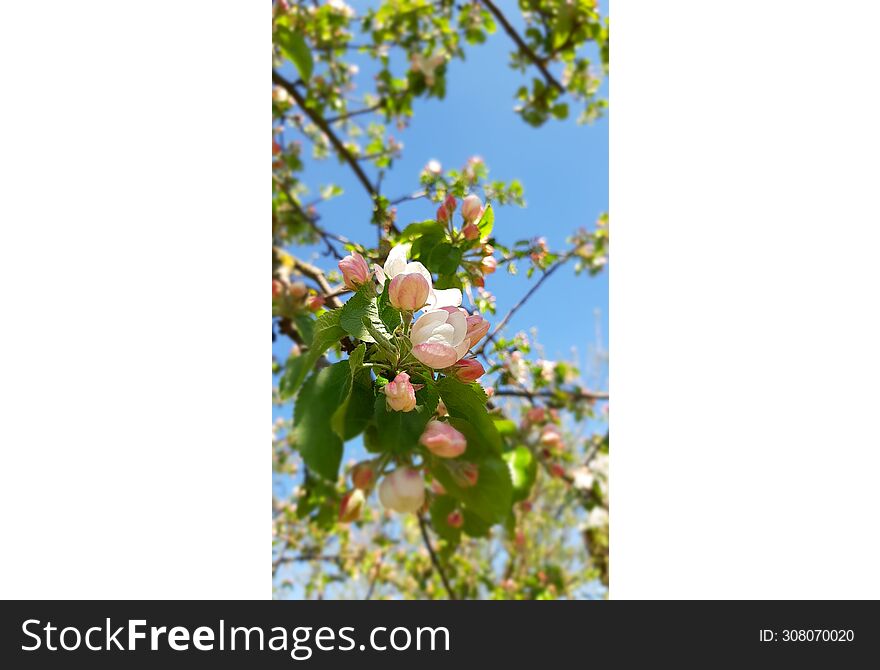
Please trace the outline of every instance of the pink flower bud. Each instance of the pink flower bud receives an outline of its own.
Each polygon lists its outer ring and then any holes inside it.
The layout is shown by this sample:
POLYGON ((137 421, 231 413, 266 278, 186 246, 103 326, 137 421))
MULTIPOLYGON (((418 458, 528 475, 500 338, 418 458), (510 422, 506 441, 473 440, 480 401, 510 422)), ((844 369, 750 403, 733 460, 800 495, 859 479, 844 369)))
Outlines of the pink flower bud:
POLYGON ((395 411, 410 412, 416 407, 415 387, 411 384, 409 375, 403 371, 396 376, 394 380, 385 385, 381 390, 386 396, 386 405, 388 409, 395 411))
POLYGON ((306 304, 308 309, 315 312, 324 307, 325 301, 324 297, 319 295, 313 295, 308 298, 306 304))
POLYGON ((279 297, 283 293, 284 289, 284 285, 278 279, 272 279, 272 296, 273 300, 279 297))
POLYGON ((470 340, 470 346, 473 348, 488 332, 490 327, 490 323, 480 315, 476 313, 467 317, 467 336, 470 340))
POLYGON ((450 194, 438 208, 436 216, 437 221, 441 223, 446 223, 451 219, 456 207, 456 199, 450 194))
POLYGON ((543 428, 540 440, 541 444, 550 447, 558 447, 562 442, 563 438, 557 427, 552 424, 548 424, 543 428))
POLYGON ((565 470, 563 466, 557 463, 555 463, 550 466, 550 472, 552 476, 559 478, 564 478, 565 474, 565 470))
POLYGON ((338 266, 342 273, 345 286, 355 291, 358 286, 368 282, 371 276, 371 272, 369 266, 364 258, 358 252, 354 252, 339 261, 338 266))
POLYGON ((359 519, 365 503, 365 497, 363 491, 359 489, 354 489, 344 495, 341 501, 339 511, 339 521, 345 523, 359 519))
POLYGON ((483 212, 483 204, 478 196, 472 194, 463 199, 461 210, 462 215, 466 222, 471 223, 478 221, 483 212))
POLYGON ((444 464, 456 485, 462 488, 468 488, 476 485, 478 481, 479 471, 477 465, 469 462, 446 460, 444 464))
POLYGON ((378 492, 381 503, 385 508, 402 513, 416 512, 423 506, 425 497, 424 480, 421 473, 416 469, 404 466, 397 469, 385 477, 380 484, 378 492))
POLYGON ((460 380, 466 382, 471 382, 480 378, 485 372, 483 366, 475 359, 462 359, 457 362, 453 368, 454 375, 460 380))
POLYGON ((419 441, 423 445, 436 456, 443 458, 454 458, 460 455, 465 451, 467 444, 464 435, 447 423, 435 420, 431 420, 428 424, 419 441))
POLYGON ((494 256, 487 256, 482 259, 480 268, 483 274, 487 275, 491 274, 495 272, 497 268, 497 262, 494 256))
POLYGON ((415 272, 407 274, 399 274, 392 279, 389 288, 389 298, 392 306, 400 310, 413 311, 420 309, 427 303, 431 288, 424 276, 415 272))
POLYGON ((374 485, 376 478, 375 461, 364 461, 357 464, 352 468, 351 475, 352 482, 355 488, 362 490, 369 490, 374 485))
POLYGON ((433 492, 437 495, 444 495, 448 492, 439 481, 434 478, 431 483, 431 488, 433 492))
POLYGON ((546 413, 543 407, 534 407, 528 411, 527 416, 528 421, 532 423, 543 423, 546 418, 546 413))
POLYGON ((462 512, 459 510, 454 510, 449 513, 446 520, 448 525, 453 528, 461 528, 463 524, 464 520, 462 512))
POLYGON ((465 225, 462 229, 463 236, 468 240, 475 240, 480 237, 480 233, 479 229, 475 223, 471 222, 465 225))

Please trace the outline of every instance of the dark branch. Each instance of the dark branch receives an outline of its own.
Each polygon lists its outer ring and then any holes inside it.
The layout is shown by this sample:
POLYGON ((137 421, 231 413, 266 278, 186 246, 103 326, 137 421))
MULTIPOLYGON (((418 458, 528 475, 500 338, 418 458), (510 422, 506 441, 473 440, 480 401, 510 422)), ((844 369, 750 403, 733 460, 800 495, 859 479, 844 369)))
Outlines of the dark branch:
POLYGON ((348 163, 358 179, 371 197, 375 198, 377 194, 370 181, 360 165, 351 153, 344 145, 325 119, 308 106, 305 99, 292 83, 273 70, 273 82, 282 87, 293 97, 297 104, 303 111, 327 136, 329 140, 341 158, 348 163))
POLYGON ((567 253, 548 269, 544 273, 540 278, 511 309, 488 336, 476 354, 481 355, 490 342, 494 341, 498 333, 503 329, 513 316, 531 297, 541 286, 556 270, 567 262, 574 254, 576 250, 572 250, 567 253))
POLYGON ((566 91, 565 87, 559 82, 547 68, 545 64, 526 43, 510 23, 506 17, 494 3, 490 0, 481 0, 482 4, 489 10, 502 26, 505 31, 515 43, 519 49, 540 71, 548 84, 552 86, 562 93, 566 91))
POLYGON ((569 391, 559 391, 543 390, 531 391, 527 389, 498 389, 494 392, 494 396, 521 397, 530 399, 539 398, 554 397, 562 393, 572 397, 577 400, 607 400, 610 395, 606 392, 597 392, 581 390, 569 391))
POLYGON ((438 573, 451 600, 456 600, 458 599, 450 584, 443 568, 436 554, 429 537, 426 523, 422 516, 418 515, 419 523, 423 540, 428 551, 434 568, 438 573))

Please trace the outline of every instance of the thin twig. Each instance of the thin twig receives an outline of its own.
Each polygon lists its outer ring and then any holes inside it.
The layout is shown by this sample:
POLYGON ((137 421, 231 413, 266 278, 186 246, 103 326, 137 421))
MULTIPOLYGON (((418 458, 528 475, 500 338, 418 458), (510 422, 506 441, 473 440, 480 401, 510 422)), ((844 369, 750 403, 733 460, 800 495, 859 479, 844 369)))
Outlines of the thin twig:
POLYGON ((487 337, 480 348, 476 353, 478 355, 482 354, 490 342, 494 341, 498 333, 503 329, 513 316, 531 297, 540 287, 556 270, 567 262, 575 253, 576 249, 568 252, 554 264, 544 272, 540 278, 511 309, 496 326, 492 332, 487 337))
POLYGON ((481 0, 482 4, 489 10, 502 26, 505 31, 515 43, 519 49, 541 72, 548 84, 556 88, 559 92, 564 93, 566 89, 552 74, 547 68, 545 64, 532 50, 525 42, 498 7, 490 0, 481 0))
MULTIPOLYGON (((530 399, 555 396, 559 393, 549 390, 545 390, 531 391, 527 389, 496 389, 493 396, 521 397, 530 399)), ((565 394, 572 397, 576 400, 589 400, 593 401, 600 400, 608 400, 609 396, 608 392, 597 392, 580 390, 574 391, 561 391, 565 394)))
POLYGON ((342 121, 344 121, 356 116, 370 113, 378 110, 382 108, 382 103, 377 103, 377 104, 364 108, 341 114, 335 117, 331 117, 325 120, 329 124, 333 124, 342 121))
POLYGON ((326 134, 329 140, 343 160, 348 163, 358 179, 371 197, 375 199, 376 192, 367 176, 355 158, 334 132, 325 119, 308 106, 305 99, 292 83, 273 70, 272 74, 273 82, 282 87, 293 97, 297 104, 310 119, 326 134))
POLYGON ((432 545, 428 534, 426 522, 422 516, 418 515, 419 523, 423 540, 428 551, 434 568, 438 573, 451 600, 456 600, 458 599, 450 584, 443 568, 438 558, 432 545))

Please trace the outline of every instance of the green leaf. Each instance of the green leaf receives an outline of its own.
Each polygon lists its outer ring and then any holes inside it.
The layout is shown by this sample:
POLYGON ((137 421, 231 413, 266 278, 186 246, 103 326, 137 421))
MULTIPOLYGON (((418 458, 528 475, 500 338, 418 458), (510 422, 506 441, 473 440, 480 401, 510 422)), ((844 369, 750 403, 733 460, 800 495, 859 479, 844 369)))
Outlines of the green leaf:
POLYGON ((526 447, 521 445, 503 455, 504 459, 509 467, 513 490, 512 500, 515 502, 528 498, 537 475, 537 462, 532 452, 526 447))
POLYGON ((565 103, 557 103, 551 108, 551 112, 556 119, 560 120, 564 120, 568 117, 569 111, 568 105, 565 103))
POLYGON ((313 69, 313 60, 311 52, 303 36, 296 32, 285 26, 278 29, 275 40, 284 56, 293 62, 301 78, 306 82, 310 79, 313 69))
POLYGON ((449 494, 464 503, 467 510, 471 511, 483 521, 490 524, 502 522, 509 513, 512 502, 513 487, 508 466, 501 457, 492 454, 475 463, 480 468, 476 486, 462 488, 457 485, 442 461, 435 463, 432 472, 449 494))
POLYGON ((305 342, 310 342, 314 339, 315 323, 315 319, 310 315, 303 312, 299 312, 294 316, 293 320, 297 329, 305 342))
POLYGON ((417 407, 411 411, 403 412, 387 409, 385 394, 380 394, 375 400, 375 416, 378 429, 376 436, 379 448, 383 451, 399 454, 409 451, 416 447, 425 427, 435 412, 438 402, 437 393, 430 386, 416 391, 417 407))
POLYGON ((480 220, 477 225, 480 232, 481 239, 488 238, 492 233, 494 225, 494 212, 491 204, 487 204, 484 209, 483 213, 480 220))
POLYGON ((378 319, 378 310, 372 297, 368 296, 363 289, 359 289, 341 308, 340 325, 351 337, 367 342, 375 342, 364 324, 364 318, 374 316, 378 319))
POLYGON ((465 506, 463 511, 464 521, 461 530, 471 537, 484 537, 488 536, 492 524, 488 523, 479 516, 465 506))
POLYGON ((379 318, 389 333, 393 333, 396 328, 401 324, 401 316, 399 311, 393 307, 390 303, 389 291, 390 287, 390 281, 386 281, 382 292, 378 298, 378 306, 379 318))
POLYGON ((350 372, 347 390, 342 403, 331 416, 331 429, 344 441, 349 440, 362 432, 372 415, 374 396, 368 371, 363 366, 363 361, 367 345, 361 344, 351 355, 349 359, 350 372))
POLYGON ((451 244, 447 242, 439 242, 432 247, 427 257, 427 264, 433 271, 443 275, 449 275, 455 273, 462 258, 462 251, 451 244))
POLYGON ((486 406, 487 398, 481 386, 477 383, 467 384, 451 377, 444 377, 437 385, 438 391, 446 406, 451 417, 464 420, 471 424, 488 450, 497 454, 501 453, 501 439, 494 422, 488 413, 486 406))
POLYGON ((286 401, 292 397, 302 383, 308 373, 326 351, 344 337, 346 332, 339 326, 340 310, 333 310, 325 313, 318 318, 314 325, 314 334, 310 347, 306 353, 288 360, 283 374, 279 381, 279 391, 282 401, 286 401))
POLYGON ((317 474, 329 481, 336 481, 343 450, 343 442, 331 427, 332 416, 348 391, 351 372, 348 361, 341 361, 312 374, 303 386, 296 400, 294 411, 294 427, 292 435, 293 441, 307 467, 317 474))
POLYGON ((494 418, 493 421, 498 432, 502 437, 517 433, 517 425, 514 421, 507 419, 494 418))

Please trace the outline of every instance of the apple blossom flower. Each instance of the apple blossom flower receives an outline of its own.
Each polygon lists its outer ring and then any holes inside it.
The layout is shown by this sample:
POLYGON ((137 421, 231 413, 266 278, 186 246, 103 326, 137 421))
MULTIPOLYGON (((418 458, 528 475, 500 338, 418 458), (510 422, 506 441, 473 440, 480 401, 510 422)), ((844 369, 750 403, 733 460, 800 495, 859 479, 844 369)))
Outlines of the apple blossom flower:
POLYGON ((369 281, 372 273, 366 260, 358 252, 354 252, 339 261, 338 266, 342 273, 345 286, 350 289, 357 290, 358 286, 369 281))
POLYGON ((473 347, 488 333, 490 326, 489 322, 478 313, 475 313, 466 317, 467 326, 467 335, 470 340, 470 346, 473 347))
POLYGON ((425 497, 425 485, 423 477, 420 471, 407 466, 402 466, 395 470, 384 478, 379 486, 378 492, 380 501, 385 508, 402 513, 416 512, 422 507, 425 497))
POLYGON ((296 281, 291 283, 288 287, 288 292, 293 298, 298 299, 305 297, 308 291, 307 287, 305 283, 300 281, 296 281))
POLYGON ((415 391, 423 386, 411 384, 409 375, 405 372, 400 372, 395 379, 384 386, 381 390, 386 396, 386 406, 393 411, 397 411, 408 412, 413 410, 416 405, 415 391))
POLYGON ((389 288, 389 298, 392 306, 400 310, 413 311, 420 309, 426 305, 431 289, 431 284, 421 274, 415 272, 399 274, 392 279, 389 288))
POLYGON ((520 384, 524 384, 527 380, 527 365, 520 351, 513 351, 505 365, 509 374, 520 384))
POLYGON ((441 458, 454 458, 464 453, 467 445, 464 435, 449 424, 435 420, 430 420, 419 440, 432 454, 441 458))
POLYGON ((460 528, 463 524, 464 520, 462 512, 459 510, 454 510, 448 514, 446 520, 448 525, 453 528, 460 528))
POLYGON ((446 61, 446 55, 442 51, 427 57, 419 53, 413 54, 410 60, 411 68, 414 71, 419 72, 424 76, 426 83, 429 87, 433 87, 435 80, 435 70, 439 67, 446 61))
POLYGON ((403 244, 392 248, 383 266, 374 265, 374 270, 380 286, 384 285, 387 280, 392 280, 400 274, 420 274, 427 282, 429 287, 428 298, 426 304, 431 309, 449 306, 454 307, 460 306, 462 301, 462 294, 460 289, 434 289, 432 276, 422 263, 416 261, 412 262, 407 262, 407 256, 409 249, 409 245, 403 244))
POLYGON ((497 268, 497 262, 494 256, 487 256, 482 259, 480 266, 481 271, 483 275, 487 275, 491 274, 495 272, 497 268))
POLYGON ((452 194, 448 194, 441 205, 438 208, 436 217, 439 222, 445 223, 450 220, 457 206, 457 202, 455 198, 452 194))
POLYGON ((351 479, 355 488, 363 490, 368 490, 374 485, 376 478, 375 461, 364 461, 355 465, 351 471, 351 479))
POLYGON ((327 5, 336 12, 347 18, 353 18, 355 13, 354 9, 342 0, 328 0, 327 5))
POLYGON ((557 447, 561 445, 563 441, 563 436, 555 425, 551 424, 547 424, 543 429, 540 438, 541 445, 552 447, 557 447))
POLYGON ((543 423, 546 418, 546 413, 544 407, 534 407, 527 412, 527 420, 531 423, 543 423))
POLYGON ((447 309, 433 309, 426 312, 415 321, 410 334, 410 338, 413 346, 412 353, 420 362, 433 369, 442 369, 452 366, 465 355, 470 347, 470 341, 467 335, 467 324, 466 317, 459 310, 447 309))
POLYGON ((575 488, 583 490, 588 490, 592 488, 595 479, 593 473, 585 466, 581 466, 572 471, 573 483, 575 488))
POLYGON ((462 233, 465 239, 472 241, 477 239, 480 237, 480 233, 479 229, 476 224, 472 222, 468 222, 462 229, 462 233))
POLYGON ((553 381, 555 377, 556 362, 554 361, 541 360, 538 362, 541 367, 541 377, 549 383, 553 381))
POLYGON ((553 463, 550 467, 550 474, 554 477, 560 478, 564 478, 566 473, 564 467, 557 463, 553 463))
POLYGON ((605 528, 608 524, 608 513, 606 509, 602 507, 596 506, 590 512, 587 519, 586 525, 588 529, 597 528, 605 528))
POLYGON ((473 194, 471 194, 464 198, 461 207, 461 213, 467 223, 472 223, 478 221, 483 212, 483 204, 479 197, 473 194))
POLYGON ((365 497, 362 489, 354 489, 344 495, 340 502, 339 515, 339 521, 345 523, 359 519, 365 502, 365 497))
POLYGON ((439 176, 442 172, 442 167, 440 163, 434 159, 430 159, 426 165, 423 171, 432 175, 439 176))
POLYGON ((482 365, 475 359, 467 359, 463 358, 455 364, 452 370, 455 377, 462 381, 469 382, 475 381, 485 374, 485 370, 482 365))

